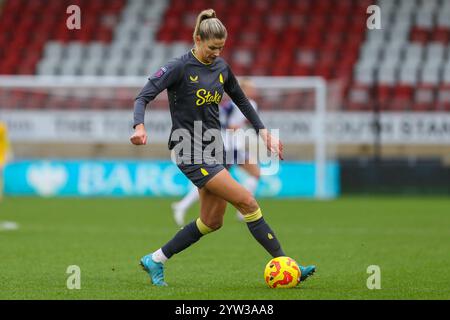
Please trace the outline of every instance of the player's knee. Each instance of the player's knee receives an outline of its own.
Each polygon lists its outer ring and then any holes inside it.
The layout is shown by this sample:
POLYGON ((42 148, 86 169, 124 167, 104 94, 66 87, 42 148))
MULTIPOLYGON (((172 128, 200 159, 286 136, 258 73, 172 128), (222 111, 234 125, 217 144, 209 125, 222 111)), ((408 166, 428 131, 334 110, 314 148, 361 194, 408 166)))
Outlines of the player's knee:
POLYGON ((259 206, 256 200, 253 195, 250 194, 252 193, 248 193, 244 196, 243 196, 238 204, 239 207, 243 209, 244 209, 242 213, 245 214, 252 213, 258 210, 259 206))

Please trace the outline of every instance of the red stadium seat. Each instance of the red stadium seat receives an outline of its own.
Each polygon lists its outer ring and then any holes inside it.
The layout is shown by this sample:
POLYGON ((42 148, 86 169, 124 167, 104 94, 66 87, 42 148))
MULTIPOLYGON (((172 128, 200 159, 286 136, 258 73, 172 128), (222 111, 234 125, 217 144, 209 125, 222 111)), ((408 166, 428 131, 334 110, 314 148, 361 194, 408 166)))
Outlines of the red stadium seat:
POLYGON ((436 100, 436 110, 441 111, 450 111, 450 83, 446 83, 448 84, 443 84, 438 88, 436 100))
POLYGON ((411 109, 412 101, 413 86, 399 84, 393 88, 393 95, 391 100, 388 104, 388 109, 392 111, 399 111, 411 109))
POLYGON ((393 88, 391 86, 379 84, 376 89, 376 99, 378 106, 380 110, 388 110, 390 106, 390 102, 392 97, 393 88))
POLYGON ((306 76, 311 74, 311 68, 309 65, 299 64, 294 64, 292 71, 292 75, 297 76, 306 76))
POLYGON ((373 106, 373 96, 372 94, 373 88, 369 86, 362 84, 356 84, 358 83, 352 85, 349 89, 348 96, 346 104, 346 108, 351 111, 357 111, 372 110, 373 106))
POLYGON ((448 44, 450 41, 450 30, 449 28, 437 27, 431 34, 431 38, 430 40, 434 42, 440 42, 444 44, 448 44))
POLYGON ((421 85, 417 87, 416 87, 414 91, 414 102, 412 106, 412 109, 416 111, 426 111, 433 110, 436 108, 435 99, 436 93, 436 89, 434 85, 421 85))
POLYGON ((411 31, 411 41, 416 42, 422 43, 426 43, 429 39, 429 37, 430 33, 429 30, 417 27, 414 27, 411 31))
POLYGON ((267 65, 253 65, 249 70, 249 75, 256 76, 268 76, 270 73, 270 67, 267 65))

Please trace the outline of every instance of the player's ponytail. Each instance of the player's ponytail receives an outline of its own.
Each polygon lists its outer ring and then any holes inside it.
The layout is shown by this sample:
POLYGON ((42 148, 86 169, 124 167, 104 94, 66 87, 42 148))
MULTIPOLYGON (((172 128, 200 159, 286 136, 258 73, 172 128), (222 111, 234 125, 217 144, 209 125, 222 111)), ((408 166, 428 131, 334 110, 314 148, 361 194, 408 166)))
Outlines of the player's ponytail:
POLYGON ((193 35, 194 42, 195 42, 196 36, 200 36, 200 40, 221 39, 226 39, 227 35, 227 31, 225 27, 220 20, 216 16, 216 12, 212 9, 203 10, 197 17, 196 24, 193 35))

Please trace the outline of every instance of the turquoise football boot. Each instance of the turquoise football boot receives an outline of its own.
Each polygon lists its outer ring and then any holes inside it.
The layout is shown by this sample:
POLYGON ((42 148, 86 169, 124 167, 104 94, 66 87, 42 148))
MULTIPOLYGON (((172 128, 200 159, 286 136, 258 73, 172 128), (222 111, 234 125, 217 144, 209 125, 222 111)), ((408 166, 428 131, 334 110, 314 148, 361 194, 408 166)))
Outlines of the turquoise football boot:
POLYGON ((162 263, 153 261, 152 256, 152 254, 148 254, 141 258, 140 263, 141 267, 149 274, 152 283, 157 286, 167 286, 167 284, 164 280, 164 266, 162 263))
POLYGON ((299 265, 301 273, 300 282, 305 281, 306 279, 314 274, 316 270, 316 266, 314 265, 310 265, 305 267, 299 265))

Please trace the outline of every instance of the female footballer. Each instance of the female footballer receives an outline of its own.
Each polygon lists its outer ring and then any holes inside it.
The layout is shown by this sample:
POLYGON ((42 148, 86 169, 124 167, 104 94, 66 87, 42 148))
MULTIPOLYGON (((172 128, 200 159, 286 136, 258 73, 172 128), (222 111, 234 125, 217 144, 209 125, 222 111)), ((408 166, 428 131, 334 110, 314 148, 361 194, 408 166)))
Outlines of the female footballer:
MULTIPOLYGON (((226 167, 229 171, 232 165, 236 164, 240 166, 248 175, 243 184, 245 188, 254 195, 257 187, 260 176, 260 169, 257 163, 250 160, 250 156, 245 144, 245 139, 234 134, 234 130, 246 129, 248 121, 235 104, 231 101, 227 101, 226 103, 219 106, 219 114, 222 130, 222 135, 224 144, 225 152, 233 154, 233 163, 227 163, 226 167)), ((184 220, 188 210, 195 202, 199 200, 199 195, 198 188, 193 185, 189 192, 178 202, 172 203, 173 216, 176 223, 180 227, 184 225, 184 220)), ((239 79, 239 84, 254 109, 258 110, 257 102, 254 100, 256 91, 254 84, 249 78, 239 79)), ((239 220, 244 221, 244 216, 237 210, 236 215, 239 220)))
MULTIPOLYGON (((183 56, 172 60, 150 77, 147 83, 135 100, 134 109, 134 133, 130 139, 134 145, 144 145, 147 141, 147 135, 144 125, 145 106, 166 88, 167 90, 173 127, 169 139, 169 148, 174 153, 178 168, 199 188, 200 202, 200 217, 177 232, 174 237, 163 246, 155 251, 142 257, 139 263, 149 275, 153 284, 157 286, 166 286, 164 279, 164 263, 174 255, 184 250, 207 234, 217 230, 222 226, 225 210, 228 202, 241 212, 253 237, 265 248, 272 257, 285 256, 280 244, 274 233, 264 219, 260 208, 252 194, 231 177, 225 166, 223 152, 207 153, 208 141, 199 141, 197 132, 199 128, 204 132, 211 130, 218 130, 220 139, 219 104, 225 91, 231 98, 261 137, 268 149, 282 158, 282 144, 268 132, 240 87, 228 64, 219 56, 224 47, 227 36, 227 30, 211 8, 203 11, 198 15, 193 36, 195 46, 183 56), (185 146, 185 139, 191 140, 194 148, 183 148, 181 154, 178 144, 185 146), (202 155, 200 160, 198 154, 202 155)), ((301 267, 301 281, 315 273, 315 266, 301 267)))

